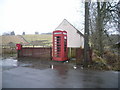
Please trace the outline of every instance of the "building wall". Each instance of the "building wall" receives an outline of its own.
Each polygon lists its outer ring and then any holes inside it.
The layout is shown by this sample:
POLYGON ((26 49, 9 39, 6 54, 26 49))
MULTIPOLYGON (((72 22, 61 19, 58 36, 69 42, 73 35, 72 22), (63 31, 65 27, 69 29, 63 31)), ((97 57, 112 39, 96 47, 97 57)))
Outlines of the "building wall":
POLYGON ((74 47, 72 48, 81 47, 83 48, 84 46, 84 40, 83 36, 82 36, 79 34, 78 34, 76 29, 70 24, 69 25, 69 21, 68 23, 65 19, 56 29, 57 30, 63 30, 67 31, 68 43, 68 47, 74 47))

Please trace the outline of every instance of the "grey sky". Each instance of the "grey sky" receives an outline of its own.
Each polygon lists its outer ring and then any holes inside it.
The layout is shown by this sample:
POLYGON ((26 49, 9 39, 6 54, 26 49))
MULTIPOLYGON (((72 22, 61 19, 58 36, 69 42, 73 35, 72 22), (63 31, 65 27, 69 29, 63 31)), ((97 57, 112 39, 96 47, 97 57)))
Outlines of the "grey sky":
MULTIPOLYGON (((33 33, 37 31, 40 33, 52 32, 62 21, 64 19, 66 19, 78 29, 83 33, 84 23, 84 3, 83 5, 84 0, 0 0, 0 34, 2 34, 4 32, 15 31, 16 34, 22 34, 23 31, 27 33, 25 34, 35 34, 33 33)), ((94 1, 96 2, 96 0, 91 0, 94 1)), ((115 0, 111 0, 114 1, 116 1, 115 0)), ((117 1, 119 0, 116 0, 117 1)))
POLYGON ((66 19, 71 23, 77 28, 81 29, 84 27, 82 23, 84 23, 84 7, 81 0, 0 0, 1 5, 0 6, 0 13, 1 11, 0 20, 0 34, 2 34, 4 32, 15 31, 16 34, 22 34, 23 30, 24 31, 28 34, 32 34, 36 31, 38 31, 40 33, 52 32, 62 21, 64 19, 66 19))

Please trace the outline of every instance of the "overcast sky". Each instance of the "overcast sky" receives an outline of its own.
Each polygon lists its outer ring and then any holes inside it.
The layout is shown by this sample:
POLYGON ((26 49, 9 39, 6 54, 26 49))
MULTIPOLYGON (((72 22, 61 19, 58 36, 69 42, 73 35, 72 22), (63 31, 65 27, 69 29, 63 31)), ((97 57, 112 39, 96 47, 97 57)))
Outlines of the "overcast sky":
POLYGON ((25 30, 26 34, 34 34, 35 31, 37 31, 40 33, 52 32, 62 21, 64 19, 66 19, 71 23, 77 28, 81 30, 84 27, 82 23, 84 23, 84 6, 81 0, 0 0, 0 13, 1 11, 0 18, 0 34, 2 34, 4 32, 15 31, 16 34, 22 34, 23 30, 24 32, 25 30))

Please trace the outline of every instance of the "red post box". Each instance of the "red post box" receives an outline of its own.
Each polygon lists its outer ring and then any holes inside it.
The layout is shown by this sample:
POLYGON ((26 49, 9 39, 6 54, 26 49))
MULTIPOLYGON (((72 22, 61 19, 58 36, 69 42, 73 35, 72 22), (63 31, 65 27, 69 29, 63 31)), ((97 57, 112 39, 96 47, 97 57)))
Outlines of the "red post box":
POLYGON ((56 30, 58 31, 54 31, 53 34, 53 45, 52 54, 53 58, 52 59, 56 61, 64 61, 68 60, 68 55, 67 42, 67 32, 65 31, 56 30))
POLYGON ((20 44, 16 44, 16 50, 21 50, 22 49, 22 45, 20 44))

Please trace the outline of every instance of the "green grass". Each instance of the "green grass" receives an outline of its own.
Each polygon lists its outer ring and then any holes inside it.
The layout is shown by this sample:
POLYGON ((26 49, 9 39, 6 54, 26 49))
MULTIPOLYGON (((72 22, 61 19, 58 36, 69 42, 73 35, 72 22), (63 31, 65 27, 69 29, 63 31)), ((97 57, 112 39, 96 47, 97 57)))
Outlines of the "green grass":
POLYGON ((16 35, 11 35, 7 36, 0 36, 0 40, 1 40, 0 44, 3 45, 7 45, 11 42, 15 43, 13 44, 20 43, 25 43, 27 42, 23 40, 20 36, 16 35))
POLYGON ((39 40, 49 40, 47 41, 52 42, 52 35, 21 35, 29 42, 39 40))
POLYGON ((36 35, 30 34, 32 35, 22 35, 25 39, 26 41, 25 41, 19 36, 17 35, 13 36, 15 35, 11 36, 0 36, 0 40, 3 42, 0 42, 1 46, 3 44, 4 45, 8 45, 8 43, 12 42, 16 44, 16 43, 20 43, 23 42, 23 43, 27 41, 30 42, 32 41, 41 40, 48 40, 44 43, 50 43, 51 45, 52 41, 52 35, 36 35))

